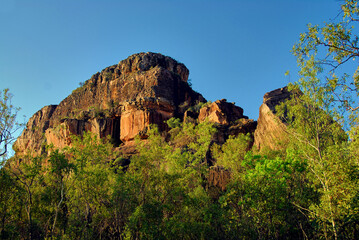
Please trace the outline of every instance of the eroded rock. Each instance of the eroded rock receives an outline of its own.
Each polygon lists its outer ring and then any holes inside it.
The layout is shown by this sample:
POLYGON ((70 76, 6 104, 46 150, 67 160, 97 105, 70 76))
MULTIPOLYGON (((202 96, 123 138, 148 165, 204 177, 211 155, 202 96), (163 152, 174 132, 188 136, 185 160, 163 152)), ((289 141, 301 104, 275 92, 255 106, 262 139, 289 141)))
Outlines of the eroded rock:
POLYGON ((198 120, 201 122, 207 120, 211 122, 220 124, 224 125, 228 125, 232 123, 238 119, 245 118, 249 118, 243 115, 243 109, 237 106, 232 103, 228 103, 226 99, 221 99, 223 100, 218 100, 212 103, 207 106, 201 108, 199 113, 198 120))
POLYGON ((46 144, 46 140, 44 139, 43 134, 50 126, 50 122, 49 121, 51 117, 57 106, 58 105, 50 105, 44 107, 33 115, 29 120, 27 124, 26 123, 26 128, 18 138, 14 144, 13 148, 17 153, 21 152, 22 153, 27 153, 32 155, 41 154, 45 152, 44 145, 46 144))
POLYGON ((261 151, 266 149, 273 150, 279 150, 285 148, 288 141, 288 137, 286 131, 286 126, 284 122, 276 115, 276 107, 281 103, 290 98, 291 94, 286 87, 274 90, 265 94, 263 98, 263 103, 260 108, 259 113, 258 124, 254 134, 254 144, 255 148, 261 151))
POLYGON ((206 100, 198 93, 192 90, 187 83, 189 72, 185 65, 171 58, 155 53, 139 53, 131 56, 115 65, 106 68, 100 72, 95 74, 80 87, 67 97, 57 107, 51 107, 51 112, 47 106, 32 117, 22 135, 15 143, 16 153, 20 155, 25 153, 27 148, 37 153, 42 153, 41 146, 48 144, 61 148, 71 143, 68 136, 72 134, 80 135, 85 131, 93 132, 101 137, 110 135, 115 141, 122 142, 132 141, 138 135, 145 137, 146 130, 150 124, 156 124, 164 130, 164 121, 172 117, 182 117, 185 110, 189 107, 206 100), (187 108, 179 108, 185 104, 187 108), (37 128, 32 127, 34 124, 37 128))

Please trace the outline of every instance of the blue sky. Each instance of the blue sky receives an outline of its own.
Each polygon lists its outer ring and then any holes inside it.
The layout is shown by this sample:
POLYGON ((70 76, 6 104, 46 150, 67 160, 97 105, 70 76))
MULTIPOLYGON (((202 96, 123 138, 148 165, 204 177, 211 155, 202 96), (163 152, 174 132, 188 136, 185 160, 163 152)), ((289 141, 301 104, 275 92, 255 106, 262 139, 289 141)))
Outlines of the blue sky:
POLYGON ((45 105, 57 104, 93 74, 138 52, 158 52, 171 57, 185 64, 189 70, 193 88, 210 101, 225 98, 244 109, 244 114, 253 119, 257 119, 263 95, 267 92, 286 85, 290 79, 283 75, 288 69, 291 73, 290 80, 295 80, 297 69, 295 57, 289 52, 301 33, 305 31, 307 23, 320 24, 336 16, 341 2, 337 0, 281 0, 251 1, 239 0, 235 1, 223 0, 154 0, 150 1, 70 0, 0 0, 0 89, 9 88, 13 96, 13 104, 22 108, 20 113, 28 118, 45 105))

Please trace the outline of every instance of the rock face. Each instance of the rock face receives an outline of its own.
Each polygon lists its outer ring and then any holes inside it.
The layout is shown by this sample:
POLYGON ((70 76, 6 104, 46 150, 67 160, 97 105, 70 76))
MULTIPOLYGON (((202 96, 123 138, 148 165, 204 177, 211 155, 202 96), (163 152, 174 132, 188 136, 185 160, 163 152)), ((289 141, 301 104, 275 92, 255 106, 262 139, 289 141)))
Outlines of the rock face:
POLYGON ((218 199, 226 189, 228 183, 230 182, 231 178, 231 172, 219 166, 214 166, 209 169, 208 178, 207 190, 210 196, 214 199, 218 199))
POLYGON ((258 121, 258 127, 256 122, 243 115, 243 109, 224 99, 209 103, 198 93, 192 90, 188 83, 189 70, 182 64, 169 57, 154 53, 139 53, 131 56, 115 65, 106 68, 95 74, 59 104, 46 106, 32 116, 27 124, 26 128, 13 146, 17 155, 32 154, 40 154, 46 151, 45 146, 51 144, 55 147, 60 148, 71 145, 71 135, 82 135, 86 130, 102 137, 110 136, 115 144, 129 152, 134 148, 133 139, 137 136, 147 138, 146 132, 150 124, 157 124, 160 130, 165 130, 169 127, 164 122, 172 117, 176 117, 187 121, 201 122, 207 120, 214 123, 218 130, 212 141, 223 144, 230 135, 250 134, 256 148, 261 149, 268 148, 275 149, 279 147, 278 142, 283 140, 285 126, 275 115, 275 106, 289 97, 290 94, 286 88, 278 89, 265 94, 258 121))
POLYGON ((291 94, 286 87, 274 90, 265 94, 263 98, 263 103, 260 108, 259 112, 259 116, 256 129, 254 135, 254 145, 258 150, 262 150, 266 149, 275 150, 283 149, 288 141, 287 135, 285 131, 286 127, 285 123, 275 115, 276 112, 275 107, 286 100, 290 98, 291 94))
MULTIPOLYGON (((131 56, 126 59, 95 74, 59 104, 47 106, 38 111, 31 117, 22 134, 12 146, 18 156, 26 154, 38 155, 46 152, 46 146, 51 144, 58 149, 71 145, 71 135, 81 135, 85 132, 91 132, 102 138, 110 136, 113 143, 118 146, 121 153, 130 156, 135 152, 135 145, 133 140, 137 135, 141 138, 146 138, 149 125, 156 124, 162 132, 168 129, 165 121, 173 117, 179 118, 186 122, 197 122, 211 121, 218 130, 212 138, 213 143, 224 144, 229 136, 236 136, 240 134, 249 134, 252 138, 248 151, 254 145, 258 150, 269 149, 281 149, 286 142, 285 125, 275 114, 275 107, 282 102, 290 97, 290 92, 285 88, 278 89, 265 94, 259 115, 258 123, 243 115, 243 109, 224 99, 209 103, 198 93, 192 90, 187 81, 189 74, 188 69, 182 64, 169 57, 154 53, 139 53, 131 56)), ((230 179, 230 172, 216 165, 208 151, 207 163, 212 166, 209 172, 207 186, 214 198, 218 197, 225 188, 230 179)))
POLYGON ((43 133, 49 128, 49 121, 51 117, 57 106, 58 105, 50 105, 44 107, 33 115, 29 120, 27 124, 25 129, 22 134, 13 145, 14 150, 18 153, 18 152, 27 153, 27 150, 36 149, 38 153, 44 151, 44 145, 46 142, 43 137, 43 133))
POLYGON ((146 129, 151 124, 157 124, 161 130, 165 128, 164 121, 172 117, 182 117, 186 109, 178 106, 190 107, 202 102, 206 102, 202 95, 192 90, 187 82, 189 70, 182 64, 169 57, 154 53, 139 53, 131 56, 115 65, 106 68, 99 73, 95 74, 58 105, 53 105, 45 107, 35 114, 29 121, 25 129, 14 145, 17 154, 24 154, 31 150, 33 154, 39 154, 44 152, 43 144, 51 144, 60 148, 71 144, 70 134, 80 135, 85 131, 90 131, 101 137, 109 135, 119 144, 131 141, 136 136, 146 137, 146 129))
POLYGON ((201 108, 199 114, 198 119, 200 122, 204 121, 208 118, 208 121, 225 125, 228 125, 233 122, 239 119, 244 118, 249 118, 243 115, 243 109, 239 107, 234 105, 233 103, 228 103, 226 99, 221 99, 223 100, 218 100, 214 102, 207 106, 201 108))

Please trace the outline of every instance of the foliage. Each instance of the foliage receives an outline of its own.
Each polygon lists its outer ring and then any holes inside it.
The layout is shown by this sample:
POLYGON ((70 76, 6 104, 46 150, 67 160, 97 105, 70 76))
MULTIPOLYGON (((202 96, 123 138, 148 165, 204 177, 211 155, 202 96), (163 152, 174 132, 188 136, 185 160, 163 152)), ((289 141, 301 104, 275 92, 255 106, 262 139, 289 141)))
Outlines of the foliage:
POLYGON ((308 25, 308 32, 300 34, 300 40, 293 48, 293 53, 297 58, 298 64, 300 68, 300 74, 303 80, 321 75, 320 83, 324 90, 338 103, 337 106, 343 111, 348 111, 357 113, 359 109, 358 105, 359 103, 357 98, 359 93, 359 79, 357 61, 359 54, 358 37, 356 33, 355 27, 359 19, 358 0, 347 0, 342 4, 340 13, 335 19, 321 27, 318 25, 308 25))
POLYGON ((232 180, 227 191, 220 199, 223 208, 228 211, 232 229, 239 233, 241 238, 262 239, 296 239, 303 238, 310 233, 309 223, 302 214, 296 208, 294 204, 297 202, 308 202, 308 198, 311 194, 311 188, 305 184, 304 172, 306 171, 306 162, 295 159, 289 151, 285 159, 270 159, 260 156, 254 156, 250 153, 246 154, 241 164, 241 171, 232 180), (302 229, 306 229, 307 233, 302 229))
POLYGON ((5 89, 0 92, 0 157, 5 157, 8 151, 8 147, 15 139, 15 135, 14 137, 15 132, 21 128, 23 124, 19 124, 16 120, 17 114, 20 109, 13 106, 11 102, 12 96, 8 89, 5 89))
POLYGON ((240 135, 236 137, 230 136, 228 140, 221 146, 216 144, 212 146, 212 151, 218 165, 222 166, 227 169, 232 170, 233 175, 242 172, 241 160, 242 162, 246 154, 249 149, 249 145, 251 140, 249 135, 240 134, 240 135))
MULTIPOLYGON (((125 235, 130 238, 151 239, 199 239, 205 231, 209 231, 209 226, 202 211, 197 207, 202 206, 206 209, 211 202, 203 186, 203 175, 206 171, 205 160, 208 144, 214 130, 210 124, 205 123, 196 126, 193 124, 184 124, 180 126, 174 123, 181 131, 172 131, 173 136, 171 142, 166 142, 161 136, 156 128, 151 128, 148 141, 139 143, 139 155, 133 158, 130 167, 128 171, 133 178, 137 180, 137 198, 135 202, 139 204, 131 215, 126 230, 125 235), (179 144, 181 148, 176 148, 179 144)), ((172 122, 176 122, 176 120, 171 120, 169 126, 172 122)))
POLYGON ((166 122, 169 128, 172 129, 177 128, 181 126, 181 122, 179 118, 172 118, 166 121, 166 122))
POLYGON ((325 154, 326 168, 317 169, 312 160, 303 155, 304 148, 295 141, 284 155, 270 156, 253 155, 248 149, 249 140, 247 136, 230 137, 223 146, 213 145, 212 137, 216 130, 211 123, 205 122, 200 124, 183 123, 173 119, 169 123, 173 128, 169 132, 170 136, 164 137, 154 126, 149 129, 147 140, 137 140, 137 154, 132 156, 130 165, 123 169, 118 163, 120 159, 107 139, 100 139, 95 135, 86 132, 82 137, 73 137, 71 146, 61 151, 49 148, 50 155, 42 157, 24 157, 21 162, 12 160, 10 165, 2 170, 0 177, 2 189, 0 196, 0 215, 3 219, 0 226, 1 238, 16 239, 26 238, 31 239, 112 239, 290 239, 330 237, 328 226, 328 199, 332 202, 335 210, 338 235, 349 238, 355 236, 357 221, 357 180, 358 171, 351 162, 342 163, 340 159, 350 157, 348 148, 330 141, 331 146, 325 150, 338 152, 335 158, 325 154), (213 198, 207 190, 209 165, 207 161, 211 153, 218 163, 231 171, 231 178, 225 190, 219 197, 213 198), (330 192, 326 192, 314 172, 331 176, 330 192))
MULTIPOLYGON (((301 80, 300 84, 303 94, 294 94, 291 100, 287 101, 278 112, 288 123, 287 131, 291 139, 290 144, 292 149, 296 149, 296 158, 305 160, 308 165, 308 171, 306 175, 307 180, 311 183, 318 196, 317 201, 314 201, 307 207, 300 205, 295 205, 300 209, 304 211, 307 215, 316 225, 317 234, 327 239, 330 238, 338 239, 343 237, 344 228, 349 225, 354 226, 358 224, 349 220, 357 215, 356 211, 351 204, 356 197, 358 190, 357 185, 359 180, 358 176, 352 174, 358 170, 358 165, 353 159, 349 150, 350 143, 346 134, 338 123, 333 119, 338 118, 337 113, 331 109, 331 105, 333 98, 328 97, 328 93, 320 84, 318 78, 313 77, 305 80, 301 80)), ((349 238, 354 237, 349 234, 349 238)))
POLYGON ((358 68, 349 61, 354 61, 358 55, 358 37, 355 33, 354 28, 358 20, 358 2, 354 0, 347 0, 342 6, 342 19, 333 21, 321 27, 308 25, 308 32, 301 34, 299 43, 294 46, 293 52, 297 57, 301 78, 290 88, 297 93, 281 109, 282 117, 286 117, 288 124, 288 131, 292 137, 291 145, 298 150, 297 158, 307 159, 309 169, 307 177, 318 194, 318 202, 313 202, 308 209, 298 205, 316 223, 317 235, 327 239, 352 238, 357 238, 358 218, 357 206, 358 182, 358 163, 356 156, 358 117, 358 91, 357 76, 358 68), (342 130, 341 125, 350 130, 349 139, 346 133, 342 130))

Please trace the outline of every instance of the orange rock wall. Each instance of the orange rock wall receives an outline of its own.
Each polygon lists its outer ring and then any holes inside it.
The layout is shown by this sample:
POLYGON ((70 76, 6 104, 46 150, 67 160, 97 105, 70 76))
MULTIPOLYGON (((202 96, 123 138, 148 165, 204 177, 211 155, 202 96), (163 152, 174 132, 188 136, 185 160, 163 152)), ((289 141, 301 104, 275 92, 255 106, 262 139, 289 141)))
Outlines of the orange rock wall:
POLYGON ((185 102, 189 107, 205 100, 202 95, 192 90, 187 81, 189 73, 188 69, 182 64, 169 57, 154 53, 139 53, 131 56, 115 65, 106 68, 100 72, 95 74, 61 102, 58 106, 47 106, 35 114, 29 121, 25 129, 14 145, 17 155, 25 154, 29 148, 36 154, 43 153, 45 144, 51 144, 60 148, 70 144, 69 136, 72 134, 79 135, 86 131, 90 131, 101 137, 111 136, 118 143, 130 141, 137 135, 145 137, 146 130, 150 124, 158 124, 161 130, 166 128, 164 121, 172 117, 182 117, 184 110, 179 107, 185 102))

